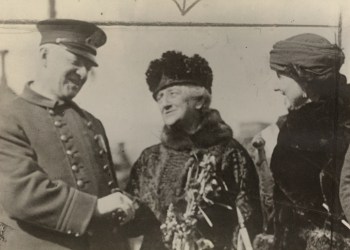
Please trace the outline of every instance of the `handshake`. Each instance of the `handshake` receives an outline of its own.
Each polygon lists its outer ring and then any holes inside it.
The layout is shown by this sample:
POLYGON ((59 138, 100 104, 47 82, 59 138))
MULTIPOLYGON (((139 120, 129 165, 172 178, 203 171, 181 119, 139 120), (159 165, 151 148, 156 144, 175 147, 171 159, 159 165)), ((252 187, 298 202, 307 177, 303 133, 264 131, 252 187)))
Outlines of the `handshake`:
POLYGON ((128 222, 133 219, 134 219, 135 213, 139 206, 136 200, 129 195, 125 193, 118 190, 111 194, 107 196, 98 199, 97 204, 95 210, 95 216, 99 217, 111 214, 113 218, 117 220, 120 225, 122 225, 128 222))

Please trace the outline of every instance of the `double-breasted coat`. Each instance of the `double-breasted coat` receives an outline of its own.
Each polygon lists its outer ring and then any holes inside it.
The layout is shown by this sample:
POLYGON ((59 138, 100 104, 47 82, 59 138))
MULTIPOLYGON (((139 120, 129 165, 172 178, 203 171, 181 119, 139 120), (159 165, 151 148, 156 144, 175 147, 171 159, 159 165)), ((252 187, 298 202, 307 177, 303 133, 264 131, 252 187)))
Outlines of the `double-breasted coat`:
POLYGON ((73 101, 61 105, 36 93, 27 85, 22 95, 15 98, 0 111, 0 202, 3 209, 0 215, 1 228, 0 233, 1 237, 0 242, 1 249, 48 249, 52 250, 75 249, 83 250, 90 249, 124 249, 125 243, 118 230, 118 226, 112 218, 108 217, 95 219, 93 215, 96 204, 98 198, 110 194, 117 185, 115 175, 113 170, 110 151, 104 129, 100 121, 92 115, 78 107, 73 101))

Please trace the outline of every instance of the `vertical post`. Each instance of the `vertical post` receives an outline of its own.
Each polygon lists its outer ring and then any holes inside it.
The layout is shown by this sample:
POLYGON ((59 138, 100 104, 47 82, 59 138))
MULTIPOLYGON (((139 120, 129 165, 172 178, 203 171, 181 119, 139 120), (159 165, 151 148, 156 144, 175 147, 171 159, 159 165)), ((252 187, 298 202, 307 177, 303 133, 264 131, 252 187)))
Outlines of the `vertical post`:
POLYGON ((49 0, 49 18, 56 18, 56 13, 55 4, 55 0, 49 0))
POLYGON ((341 49, 342 43, 342 14, 341 11, 339 15, 338 30, 338 45, 341 49))
POLYGON ((0 82, 1 85, 5 85, 7 84, 7 80, 5 68, 5 57, 8 52, 8 50, 0 50, 1 61, 1 65, 2 71, 0 82))

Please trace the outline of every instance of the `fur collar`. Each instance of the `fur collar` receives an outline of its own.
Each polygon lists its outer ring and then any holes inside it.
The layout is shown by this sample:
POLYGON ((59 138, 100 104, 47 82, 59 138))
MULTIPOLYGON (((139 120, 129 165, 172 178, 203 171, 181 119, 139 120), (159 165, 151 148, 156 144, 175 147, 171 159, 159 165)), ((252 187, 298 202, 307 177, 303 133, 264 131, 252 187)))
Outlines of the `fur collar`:
POLYGON ((195 134, 191 135, 187 134, 183 130, 176 128, 164 126, 163 131, 161 137, 161 141, 164 146, 177 150, 190 150, 194 148, 206 148, 228 140, 233 137, 233 132, 231 128, 222 120, 220 115, 217 110, 212 109, 207 112, 203 114, 203 118, 198 130, 195 134))

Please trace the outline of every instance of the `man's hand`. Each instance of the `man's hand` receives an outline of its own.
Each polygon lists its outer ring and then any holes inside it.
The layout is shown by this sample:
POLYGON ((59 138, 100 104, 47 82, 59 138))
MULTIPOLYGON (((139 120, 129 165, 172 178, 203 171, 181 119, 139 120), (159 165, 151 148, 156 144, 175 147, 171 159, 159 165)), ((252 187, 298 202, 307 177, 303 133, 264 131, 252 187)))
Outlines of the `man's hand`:
POLYGON ((95 211, 95 215, 97 216, 101 216, 106 215, 112 213, 116 213, 118 217, 119 216, 123 217, 120 224, 124 224, 133 219, 135 215, 135 209, 133 205, 133 201, 127 196, 120 192, 116 192, 102 198, 98 199, 97 204, 95 211))

